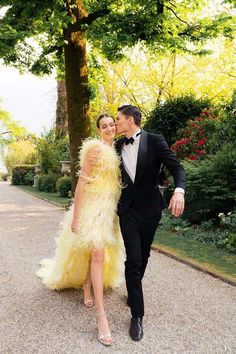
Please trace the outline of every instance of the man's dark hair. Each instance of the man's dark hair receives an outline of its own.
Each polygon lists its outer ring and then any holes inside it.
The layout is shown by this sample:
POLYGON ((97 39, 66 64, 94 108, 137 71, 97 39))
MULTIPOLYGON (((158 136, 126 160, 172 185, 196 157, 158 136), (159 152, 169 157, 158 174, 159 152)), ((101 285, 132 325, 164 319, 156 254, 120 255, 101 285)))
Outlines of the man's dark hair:
POLYGON ((114 118, 112 116, 105 113, 103 114, 102 114, 97 118, 96 123, 97 128, 100 128, 100 120, 103 118, 107 117, 112 118, 114 122, 115 122, 114 118))
POLYGON ((131 105, 123 105, 118 108, 118 112, 120 112, 126 116, 132 116, 136 125, 139 126, 141 125, 141 113, 138 107, 131 105))

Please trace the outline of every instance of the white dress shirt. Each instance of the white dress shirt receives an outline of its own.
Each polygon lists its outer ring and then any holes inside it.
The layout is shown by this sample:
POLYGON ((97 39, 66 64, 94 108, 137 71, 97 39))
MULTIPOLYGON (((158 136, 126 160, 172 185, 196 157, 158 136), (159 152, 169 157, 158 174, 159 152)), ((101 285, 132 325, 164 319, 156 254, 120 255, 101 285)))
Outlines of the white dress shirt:
POLYGON ((141 132, 141 129, 138 130, 140 131, 138 131, 132 136, 134 140, 133 144, 123 145, 122 148, 122 156, 124 167, 126 171, 130 177, 133 183, 134 183, 135 179, 137 162, 138 152, 140 140, 140 136, 142 135, 135 136, 141 132))
MULTIPOLYGON (((141 133, 140 135, 141 129, 140 129, 132 136, 134 140, 133 144, 123 144, 121 154, 124 166, 125 169, 134 184, 135 179, 137 163, 138 153, 140 141, 141 133), (135 135, 139 134, 138 136, 135 135)), ((180 192, 184 194, 185 192, 183 188, 178 187, 176 188, 175 188, 174 192, 180 192)))

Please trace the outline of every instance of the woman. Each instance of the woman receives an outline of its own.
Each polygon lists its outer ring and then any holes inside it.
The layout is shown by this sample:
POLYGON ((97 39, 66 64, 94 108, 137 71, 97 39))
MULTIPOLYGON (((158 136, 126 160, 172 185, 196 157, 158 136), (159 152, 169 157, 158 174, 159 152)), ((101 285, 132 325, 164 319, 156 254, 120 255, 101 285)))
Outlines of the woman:
POLYGON ((118 286, 121 282, 123 270, 123 243, 120 232, 116 209, 120 194, 120 183, 119 160, 113 147, 113 142, 116 132, 116 126, 113 118, 105 114, 98 117, 97 126, 101 139, 89 139, 84 142, 80 151, 80 166, 79 177, 75 192, 74 204, 66 214, 61 233, 56 240, 57 246, 54 258, 41 261, 41 267, 36 274, 40 277, 45 285, 50 289, 76 288, 83 287, 84 299, 84 305, 89 308, 93 306, 92 289, 94 293, 98 319, 98 341, 107 346, 111 345, 112 339, 104 308, 103 295, 103 288, 108 286, 113 287, 118 286))

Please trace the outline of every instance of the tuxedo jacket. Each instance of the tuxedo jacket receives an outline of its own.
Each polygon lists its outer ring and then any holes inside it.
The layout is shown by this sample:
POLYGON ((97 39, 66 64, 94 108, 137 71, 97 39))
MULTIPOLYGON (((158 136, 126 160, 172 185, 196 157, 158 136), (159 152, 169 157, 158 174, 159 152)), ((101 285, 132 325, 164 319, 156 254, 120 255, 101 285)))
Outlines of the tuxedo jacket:
POLYGON ((117 213, 120 215, 127 211, 133 203, 134 203, 144 217, 160 215, 161 210, 165 208, 165 203, 159 189, 159 176, 161 165, 164 164, 167 168, 174 179, 175 187, 180 187, 185 189, 185 173, 183 168, 169 147, 166 141, 162 135, 149 133, 142 129, 140 139, 137 161, 135 180, 133 183, 126 170, 123 163, 121 153, 124 142, 124 137, 119 139, 115 143, 115 148, 121 160, 120 169, 121 167, 122 184, 123 186, 120 199, 118 203, 117 213))

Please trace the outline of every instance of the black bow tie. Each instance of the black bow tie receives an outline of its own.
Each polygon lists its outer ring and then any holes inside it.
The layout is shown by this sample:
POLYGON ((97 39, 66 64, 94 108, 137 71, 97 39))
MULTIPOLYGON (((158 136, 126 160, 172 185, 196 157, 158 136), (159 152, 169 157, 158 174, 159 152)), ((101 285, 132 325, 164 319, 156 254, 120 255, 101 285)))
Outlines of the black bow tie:
MULTIPOLYGON (((133 144, 135 139, 133 137, 129 138, 125 137, 124 140, 125 145, 131 144, 132 145, 133 144)), ((138 133, 137 133, 135 137, 137 137, 142 133, 140 132, 138 133)))
POLYGON ((124 141, 125 145, 132 144, 133 144, 134 140, 134 138, 133 137, 129 138, 125 137, 124 141))

